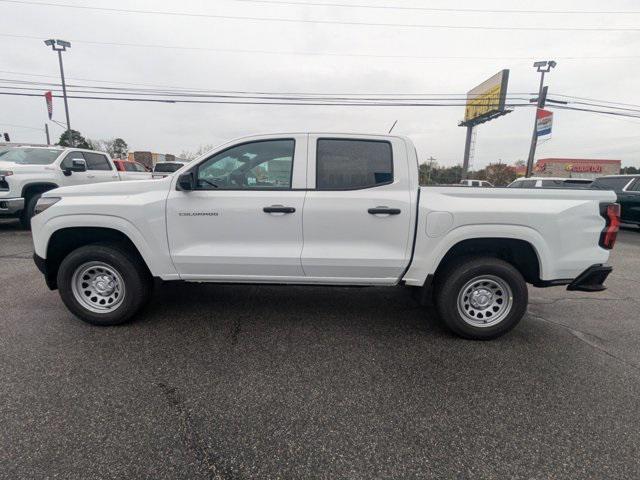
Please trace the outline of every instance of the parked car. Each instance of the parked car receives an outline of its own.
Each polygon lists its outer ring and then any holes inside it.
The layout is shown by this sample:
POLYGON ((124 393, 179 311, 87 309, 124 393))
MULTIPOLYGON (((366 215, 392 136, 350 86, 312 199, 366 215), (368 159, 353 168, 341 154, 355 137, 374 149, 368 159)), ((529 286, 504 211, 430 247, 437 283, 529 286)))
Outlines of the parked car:
POLYGON ((621 206, 621 220, 623 223, 632 224, 640 226, 640 174, 634 175, 618 175, 601 177, 595 180, 591 186, 591 188, 599 190, 611 190, 615 192, 617 197, 617 201, 621 206))
POLYGON ((184 166, 185 164, 184 162, 172 161, 160 162, 154 166, 153 171, 152 177, 155 179, 159 178, 163 178, 175 172, 184 166))
POLYGON ((152 178, 151 172, 141 163, 135 161, 120 159, 114 159, 113 161, 122 179, 127 180, 143 180, 152 178))
POLYGON ((508 185, 507 188, 559 188, 563 189, 572 188, 588 188, 594 180, 590 179, 553 177, 530 177, 528 178, 518 178, 508 185))
POLYGON ((493 187, 494 185, 487 181, 483 180, 464 179, 466 180, 460 180, 459 184, 463 186, 474 187, 493 187))
POLYGON ((63 186, 90 184, 117 181, 121 179, 109 155, 103 152, 73 148, 51 147, 14 147, 4 153, 0 158, 0 217, 19 218, 24 228, 29 228, 31 218, 34 214, 36 203, 44 192, 63 186))
POLYGON ((43 194, 32 222, 35 261, 51 289, 58 289, 64 303, 77 317, 96 325, 116 325, 133 318, 151 294, 154 277, 167 281, 317 285, 414 286, 422 304, 434 303, 447 326, 461 336, 476 339, 492 339, 512 329, 524 315, 528 300, 527 282, 538 287, 565 285, 569 290, 600 291, 612 267, 605 265, 616 238, 619 208, 613 192, 593 190, 470 189, 463 187, 418 187, 418 161, 412 142, 406 137, 383 135, 334 134, 286 134, 248 137, 225 144, 177 174, 157 181, 69 187, 43 194))

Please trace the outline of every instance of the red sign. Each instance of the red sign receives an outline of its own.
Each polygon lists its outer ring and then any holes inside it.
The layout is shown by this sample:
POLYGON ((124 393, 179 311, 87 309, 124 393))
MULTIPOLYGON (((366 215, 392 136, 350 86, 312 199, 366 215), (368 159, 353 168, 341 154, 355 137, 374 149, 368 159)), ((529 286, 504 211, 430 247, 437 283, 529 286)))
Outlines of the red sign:
POLYGON ((536 115, 536 131, 538 137, 551 134, 553 119, 553 112, 546 110, 538 108, 536 115))
POLYGON ((572 172, 580 172, 601 173, 602 171, 602 165, 592 164, 569 164, 571 163, 565 165, 565 170, 572 172))
POLYGON ((47 110, 49 119, 51 120, 52 118, 52 93, 51 91, 47 91, 44 95, 46 100, 47 110))

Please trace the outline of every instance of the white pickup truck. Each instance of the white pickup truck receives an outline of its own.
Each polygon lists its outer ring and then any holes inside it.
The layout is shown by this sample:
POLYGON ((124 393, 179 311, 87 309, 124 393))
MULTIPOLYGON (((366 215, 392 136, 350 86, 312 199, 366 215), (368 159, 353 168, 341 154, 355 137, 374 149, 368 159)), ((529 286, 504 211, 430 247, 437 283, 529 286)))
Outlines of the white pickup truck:
POLYGON ((612 268, 606 264, 618 230, 619 210, 613 191, 539 190, 419 186, 417 153, 409 138, 395 136, 296 133, 245 138, 222 145, 162 180, 62 188, 45 193, 37 204, 32 224, 36 263, 51 289, 58 288, 63 301, 76 316, 92 324, 115 325, 131 319, 150 296, 154 277, 167 281, 318 285, 413 286, 422 304, 434 304, 450 329, 465 338, 491 339, 513 328, 526 312, 528 298, 527 283, 539 287, 566 285, 572 290, 599 291, 612 268))
POLYGON ((24 228, 28 228, 38 199, 45 192, 59 187, 117 181, 121 178, 108 154, 103 152, 74 148, 52 147, 16 147, 4 151, 0 157, 0 217, 8 217, 19 218, 24 228))

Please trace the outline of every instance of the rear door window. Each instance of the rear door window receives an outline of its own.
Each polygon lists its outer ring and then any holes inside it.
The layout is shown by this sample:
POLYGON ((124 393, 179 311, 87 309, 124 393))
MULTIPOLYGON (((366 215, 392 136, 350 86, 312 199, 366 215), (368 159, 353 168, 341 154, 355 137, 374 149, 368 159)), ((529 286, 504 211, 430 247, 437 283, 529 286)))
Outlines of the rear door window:
POLYGON ((104 155, 91 152, 82 152, 86 161, 87 166, 87 170, 95 170, 104 171, 113 170, 106 156, 104 155))
POLYGON ((317 143, 316 174, 316 186, 318 190, 352 190, 369 188, 391 183, 393 182, 393 169, 392 148, 390 143, 386 141, 347 139, 319 139, 317 143))
POLYGON ((563 188, 564 184, 565 183, 561 180, 542 180, 541 184, 542 188, 563 188))
POLYGON ((535 188, 536 186, 536 180, 525 180, 521 182, 521 184, 520 188, 535 188))

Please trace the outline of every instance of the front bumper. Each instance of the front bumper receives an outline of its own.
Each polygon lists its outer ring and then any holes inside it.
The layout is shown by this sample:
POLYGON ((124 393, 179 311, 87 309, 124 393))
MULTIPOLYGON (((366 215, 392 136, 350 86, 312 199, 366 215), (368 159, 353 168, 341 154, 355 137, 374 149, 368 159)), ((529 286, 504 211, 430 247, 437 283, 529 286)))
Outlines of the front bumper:
POLYGON ((575 291, 596 292, 605 290, 604 282, 612 270, 612 267, 599 264, 597 265, 593 265, 587 269, 577 277, 567 286, 567 290, 575 291))
POLYGON ((53 290, 57 289, 56 280, 48 269, 46 260, 34 253, 33 258, 36 266, 40 272, 44 275, 46 283, 49 289, 53 290))
POLYGON ((17 198, 0 198, 0 215, 14 215, 23 210, 24 208, 24 198, 19 197, 17 198))

